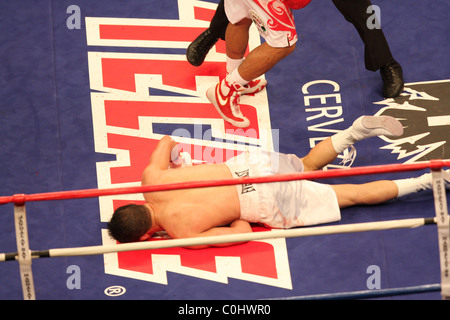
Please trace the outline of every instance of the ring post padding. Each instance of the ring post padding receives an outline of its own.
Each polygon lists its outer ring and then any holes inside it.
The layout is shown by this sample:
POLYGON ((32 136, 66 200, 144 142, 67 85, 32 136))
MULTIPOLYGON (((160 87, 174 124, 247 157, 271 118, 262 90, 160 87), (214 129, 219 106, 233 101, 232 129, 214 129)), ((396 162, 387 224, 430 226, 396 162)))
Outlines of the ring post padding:
POLYGON ((26 212, 25 203, 15 203, 14 207, 14 211, 16 234, 16 239, 17 245, 19 266, 21 277, 22 287, 24 300, 34 300, 36 299, 31 265, 32 261, 31 252, 29 247, 28 228, 27 230, 26 212))
POLYGON ((435 206, 439 242, 439 246, 441 270, 441 294, 443 300, 450 300, 450 262, 449 258, 450 240, 450 223, 447 204, 445 183, 444 182, 442 169, 433 169, 432 171, 433 191, 435 206))

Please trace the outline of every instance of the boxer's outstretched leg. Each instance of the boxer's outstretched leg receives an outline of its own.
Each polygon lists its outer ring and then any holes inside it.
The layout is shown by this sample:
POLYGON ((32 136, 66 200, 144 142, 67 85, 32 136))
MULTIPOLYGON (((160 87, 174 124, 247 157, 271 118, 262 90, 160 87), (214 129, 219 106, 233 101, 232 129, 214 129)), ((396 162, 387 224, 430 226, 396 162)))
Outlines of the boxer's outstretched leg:
POLYGON ((347 148, 352 146, 356 142, 371 137, 382 135, 390 137, 397 136, 401 136, 403 133, 403 127, 399 121, 392 117, 386 116, 363 116, 354 121, 351 127, 336 134, 331 137, 326 139, 315 146, 302 160, 306 171, 318 170, 334 161, 340 153, 344 151, 347 148))

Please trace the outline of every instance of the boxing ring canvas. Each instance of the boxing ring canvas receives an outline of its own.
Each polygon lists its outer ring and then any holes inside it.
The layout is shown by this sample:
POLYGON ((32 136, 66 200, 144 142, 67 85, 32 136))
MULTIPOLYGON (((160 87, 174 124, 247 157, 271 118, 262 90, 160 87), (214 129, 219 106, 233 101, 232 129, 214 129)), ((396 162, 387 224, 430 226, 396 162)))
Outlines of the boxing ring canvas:
MULTIPOLYGON (((379 73, 365 70, 363 45, 354 27, 344 20, 331 1, 313 1, 305 9, 294 12, 299 38, 296 51, 267 73, 268 86, 263 92, 242 99, 243 111, 253 123, 247 130, 237 130, 223 121, 205 97, 206 89, 225 75, 225 42, 219 41, 200 68, 192 67, 185 59, 187 45, 207 27, 218 1, 170 0, 162 2, 154 0, 1 1, 0 92, 1 101, 0 138, 3 150, 0 157, 0 196, 139 185, 141 172, 158 140, 165 134, 176 136, 197 162, 222 162, 247 146, 303 156, 317 143, 348 126, 361 115, 391 115, 402 119, 406 134, 396 140, 376 138, 356 144, 356 156, 351 164, 341 158, 328 169, 389 164, 417 163, 434 159, 448 159, 450 88, 448 0, 436 0, 431 3, 421 1, 373 0, 373 4, 379 7, 381 24, 394 56, 403 68, 406 85, 402 96, 386 100, 381 96, 382 84, 379 73)), ((436 227, 425 226, 413 229, 255 241, 235 247, 194 250, 176 248, 35 260, 32 265, 37 299, 76 299, 219 300, 266 299, 329 293, 416 286, 440 283, 439 247, 436 227)), ((131 201, 142 201, 140 194, 109 197, 26 203, 30 245, 33 250, 113 244, 106 231, 106 223, 115 207, 131 201)), ((435 216, 432 193, 426 193, 376 206, 360 206, 342 210, 342 220, 337 225, 435 216)), ((0 299, 23 299, 17 262, 0 262, 0 299)), ((0 252, 17 252, 12 204, 0 205, 0 252)), ((408 172, 355 177, 324 179, 324 183, 357 183, 379 178, 394 179, 423 173, 408 172)), ((396 296, 388 299, 441 299, 439 291, 396 296)), ((250 49, 262 43, 256 29, 251 29, 250 49)), ((255 232, 271 232, 260 226, 254 226, 255 232)))

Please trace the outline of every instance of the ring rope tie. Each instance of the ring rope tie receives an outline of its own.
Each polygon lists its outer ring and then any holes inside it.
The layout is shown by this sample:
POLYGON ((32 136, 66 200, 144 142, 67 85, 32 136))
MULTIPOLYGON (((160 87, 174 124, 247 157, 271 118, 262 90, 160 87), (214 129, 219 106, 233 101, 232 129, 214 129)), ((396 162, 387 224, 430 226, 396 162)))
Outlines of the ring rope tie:
POLYGON ((442 170, 432 169, 432 175, 433 193, 435 205, 436 219, 438 232, 439 248, 441 279, 441 291, 443 299, 450 300, 450 259, 449 255, 450 245, 450 223, 447 205, 446 190, 442 170))

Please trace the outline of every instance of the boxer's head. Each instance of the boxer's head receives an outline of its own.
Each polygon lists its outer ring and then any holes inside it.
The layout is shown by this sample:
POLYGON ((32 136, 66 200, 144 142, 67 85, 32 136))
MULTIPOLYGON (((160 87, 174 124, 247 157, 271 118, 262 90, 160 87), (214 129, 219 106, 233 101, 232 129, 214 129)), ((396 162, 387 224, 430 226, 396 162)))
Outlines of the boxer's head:
POLYGON ((108 225, 109 235, 121 243, 134 242, 142 240, 147 235, 152 226, 151 212, 147 206, 143 205, 129 204, 116 209, 108 225))

